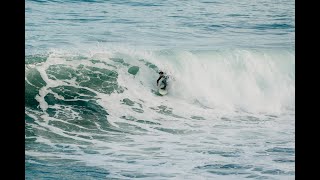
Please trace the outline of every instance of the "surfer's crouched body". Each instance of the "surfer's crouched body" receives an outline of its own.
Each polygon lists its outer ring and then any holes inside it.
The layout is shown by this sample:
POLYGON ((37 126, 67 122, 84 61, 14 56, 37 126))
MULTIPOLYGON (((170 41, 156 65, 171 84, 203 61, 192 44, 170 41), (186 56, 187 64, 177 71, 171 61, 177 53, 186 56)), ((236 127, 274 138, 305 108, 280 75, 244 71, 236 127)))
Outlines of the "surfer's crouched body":
POLYGON ((165 89, 167 85, 166 79, 167 79, 164 75, 164 74, 161 70, 159 73, 160 76, 157 81, 157 87, 159 82, 159 81, 162 77, 163 78, 162 82, 164 85, 164 87, 160 88, 164 90, 165 90, 165 89))

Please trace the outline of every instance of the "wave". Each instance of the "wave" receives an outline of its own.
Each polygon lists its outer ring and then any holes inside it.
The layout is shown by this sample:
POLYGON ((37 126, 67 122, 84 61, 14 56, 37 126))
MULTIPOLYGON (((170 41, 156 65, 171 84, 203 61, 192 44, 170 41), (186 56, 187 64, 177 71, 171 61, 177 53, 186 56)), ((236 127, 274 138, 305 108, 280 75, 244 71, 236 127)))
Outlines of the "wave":
POLYGON ((128 49, 102 50, 84 54, 65 52, 52 52, 46 55, 30 55, 26 57, 26 94, 27 104, 33 106, 38 104, 45 109, 46 100, 41 101, 35 97, 41 97, 41 89, 46 96, 48 92, 63 93, 55 96, 63 100, 80 98, 85 99, 89 96, 93 98, 98 94, 117 94, 126 98, 134 99, 142 98, 144 102, 143 95, 155 96, 157 73, 160 69, 169 76, 169 93, 167 97, 169 101, 183 100, 188 103, 198 102, 206 107, 213 108, 219 107, 231 110, 240 110, 258 112, 278 112, 288 108, 294 108, 295 81, 294 56, 293 52, 283 51, 236 50, 222 51, 174 51, 170 50, 154 51, 140 51, 128 49), (69 94, 76 89, 77 93, 69 94))
MULTIPOLYGON (((198 51, 161 50, 157 51, 133 50, 129 48, 102 49, 76 52, 68 50, 26 56, 25 95, 25 137, 27 166, 38 166, 29 160, 44 164, 58 161, 57 167, 68 169, 64 166, 71 160, 80 164, 72 164, 72 167, 89 168, 103 168, 98 172, 111 171, 110 177, 123 178, 121 169, 107 165, 117 163, 126 170, 148 168, 150 163, 145 164, 146 153, 153 164, 176 160, 169 157, 180 157, 188 169, 196 163, 195 170, 229 166, 232 159, 223 164, 212 164, 211 155, 218 157, 249 156, 254 157, 257 153, 268 152, 273 149, 291 149, 295 145, 282 135, 292 135, 294 124, 294 81, 295 77, 294 66, 294 55, 291 51, 251 50, 198 51), (157 96, 156 80, 160 69, 169 75, 169 93, 165 96, 157 96), (257 138, 267 145, 261 146, 251 145, 257 138), (185 156, 194 148, 191 160, 185 156), (133 156, 138 157, 135 164, 129 162, 133 156), (158 153, 169 155, 159 159, 158 153), (203 158, 208 159, 207 163, 203 164, 203 158), (278 147, 280 142, 286 146, 278 147), (211 152, 212 147, 218 152, 211 152), (126 159, 120 161, 119 157, 126 159), (264 137, 278 138, 272 139, 264 137)), ((278 161, 282 158, 291 163, 285 167, 292 167, 292 153, 279 152, 271 157, 278 161)), ((156 174, 168 174, 167 166, 159 165, 156 174)), ((263 167, 253 159, 249 164, 268 170, 270 163, 263 167)), ((135 177, 145 173, 137 171, 135 177)))

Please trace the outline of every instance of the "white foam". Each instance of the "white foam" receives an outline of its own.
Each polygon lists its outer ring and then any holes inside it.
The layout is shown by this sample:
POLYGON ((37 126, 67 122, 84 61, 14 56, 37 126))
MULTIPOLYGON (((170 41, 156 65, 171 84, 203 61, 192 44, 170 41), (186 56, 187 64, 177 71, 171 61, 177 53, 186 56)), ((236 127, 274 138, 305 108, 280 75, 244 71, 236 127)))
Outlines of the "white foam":
MULTIPOLYGON (((267 145, 265 141, 275 142, 280 139, 290 138, 286 136, 279 136, 278 132, 287 132, 292 134, 292 115, 282 122, 265 120, 265 114, 281 115, 286 114, 285 107, 290 106, 294 108, 294 83, 293 56, 278 54, 244 51, 196 53, 182 51, 166 54, 162 52, 145 52, 125 50, 111 51, 92 50, 85 56, 89 58, 97 59, 114 66, 114 68, 103 63, 93 63, 87 60, 77 60, 67 61, 64 55, 56 52, 45 62, 36 66, 47 85, 40 90, 37 100, 44 113, 41 117, 47 122, 36 121, 38 127, 58 135, 75 141, 73 149, 76 153, 26 151, 26 154, 32 156, 79 160, 90 166, 96 166, 108 170, 113 178, 121 178, 121 171, 137 170, 141 173, 155 173, 164 175, 177 174, 177 179, 195 175, 187 172, 194 172, 195 167, 213 164, 233 163, 269 167, 274 161, 267 155, 256 158, 257 152, 274 147, 273 143, 267 145), (54 125, 49 125, 49 121, 64 121, 50 116, 44 112, 49 107, 59 109, 57 105, 51 106, 46 103, 44 97, 50 92, 49 88, 62 85, 69 85, 80 88, 84 88, 97 94, 97 103, 103 107, 108 113, 106 120, 113 126, 124 133, 115 133, 104 130, 100 127, 99 123, 95 123, 97 132, 70 132, 54 125), (75 69, 80 65, 116 70, 118 74, 117 83, 122 87, 126 88, 123 93, 115 93, 109 94, 101 93, 87 87, 82 87, 74 80, 55 80, 49 79, 45 72, 48 67, 56 64, 63 64, 75 69), (157 72, 145 65, 140 59, 152 63, 173 77, 168 87, 169 91, 168 95, 162 96, 155 95, 151 90, 156 90, 157 72), (108 59, 115 56, 120 57, 125 56, 124 61, 132 66, 138 66, 139 70, 136 75, 128 74, 128 67, 108 59), (209 150, 234 151, 241 157, 230 158, 214 154, 208 154, 209 150), (126 124, 138 127, 145 131, 127 129, 121 124, 126 124), (86 147, 97 152, 97 154, 85 153, 79 146, 86 147), (127 105, 122 102, 126 97, 135 103, 131 106, 127 105), (92 137, 97 135, 106 139, 84 138, 80 136, 92 137), (135 120, 151 121, 155 124, 140 123, 135 120), (123 116, 135 118, 131 121, 122 118, 123 116), (143 113, 132 110, 132 108, 142 109, 143 113), (90 145, 77 145, 79 141, 90 145), (248 120, 249 116, 259 120, 248 120), (148 151, 148 148, 160 149, 148 151), (129 159, 137 163, 128 163, 129 159), (201 120, 194 119, 197 115, 201 120)), ((292 166, 276 164, 272 168, 292 170, 292 166)), ((57 144, 41 137, 38 142, 53 146, 57 144)), ((70 118, 78 117, 78 113, 71 113, 70 118)), ((201 177, 212 178, 212 174, 205 174, 201 177)), ((60 95, 54 94, 56 98, 63 99, 60 95)), ((83 131, 88 129, 78 125, 83 131)))

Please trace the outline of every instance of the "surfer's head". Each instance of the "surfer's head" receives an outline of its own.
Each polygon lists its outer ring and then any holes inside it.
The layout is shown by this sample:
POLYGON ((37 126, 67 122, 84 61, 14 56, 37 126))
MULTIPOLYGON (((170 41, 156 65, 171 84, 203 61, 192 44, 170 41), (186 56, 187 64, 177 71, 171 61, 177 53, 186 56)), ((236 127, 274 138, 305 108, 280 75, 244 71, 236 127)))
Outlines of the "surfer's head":
POLYGON ((160 70, 159 75, 163 75, 163 72, 161 71, 160 70))

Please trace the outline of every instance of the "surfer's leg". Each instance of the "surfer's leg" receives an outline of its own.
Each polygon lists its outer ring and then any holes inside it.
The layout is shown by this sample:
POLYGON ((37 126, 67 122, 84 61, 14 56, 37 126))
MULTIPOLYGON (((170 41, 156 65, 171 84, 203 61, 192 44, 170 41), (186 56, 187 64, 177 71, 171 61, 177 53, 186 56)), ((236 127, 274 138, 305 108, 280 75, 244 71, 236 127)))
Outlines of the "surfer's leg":
POLYGON ((162 81, 164 85, 163 89, 162 87, 161 89, 165 90, 166 86, 167 86, 167 84, 165 80, 162 81))

